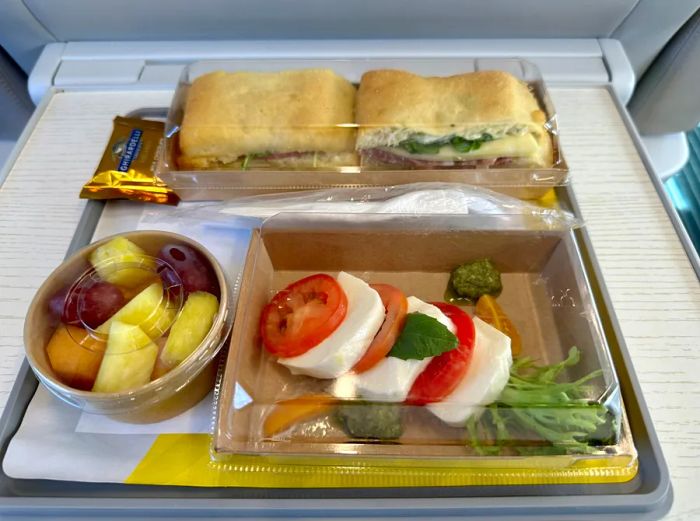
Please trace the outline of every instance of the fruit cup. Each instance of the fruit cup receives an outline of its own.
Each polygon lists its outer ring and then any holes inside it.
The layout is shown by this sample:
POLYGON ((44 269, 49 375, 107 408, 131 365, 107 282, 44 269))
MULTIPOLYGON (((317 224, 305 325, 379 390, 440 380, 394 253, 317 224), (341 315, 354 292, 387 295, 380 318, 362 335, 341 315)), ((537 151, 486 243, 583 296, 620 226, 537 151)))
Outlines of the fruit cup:
POLYGON ((214 257, 199 244, 184 236, 160 231, 137 231, 103 239, 80 250, 56 269, 39 289, 30 306, 25 323, 24 338, 27 359, 38 379, 48 390, 65 402, 88 412, 107 415, 123 421, 141 423, 158 421, 177 415, 199 402, 213 387, 217 370, 216 357, 232 327, 231 297, 222 268, 214 257))

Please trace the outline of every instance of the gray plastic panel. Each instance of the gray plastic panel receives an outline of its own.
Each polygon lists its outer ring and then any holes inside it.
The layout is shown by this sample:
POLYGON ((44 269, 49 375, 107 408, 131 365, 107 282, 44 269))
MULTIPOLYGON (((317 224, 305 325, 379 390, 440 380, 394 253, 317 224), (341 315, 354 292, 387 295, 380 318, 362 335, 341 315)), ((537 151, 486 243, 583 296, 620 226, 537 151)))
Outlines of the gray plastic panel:
POLYGON ((635 6, 636 0, 592 0, 580 1, 532 0, 525 2, 518 0, 435 0, 431 2, 416 0, 352 0, 344 2, 329 2, 325 0, 268 0, 262 10, 259 3, 242 0, 201 0, 197 2, 186 0, 123 0, 119 2, 96 2, 89 0, 25 0, 27 7, 46 28, 60 41, 236 39, 278 39, 301 38, 305 39, 344 38, 354 39, 373 38, 524 38, 584 38, 609 36, 635 6))
POLYGON ((0 45, 7 51, 26 73, 30 72, 45 45, 56 41, 54 35, 44 26, 39 22, 28 8, 25 2, 21 0, 3 0, 1 9, 0 22, 0 45))

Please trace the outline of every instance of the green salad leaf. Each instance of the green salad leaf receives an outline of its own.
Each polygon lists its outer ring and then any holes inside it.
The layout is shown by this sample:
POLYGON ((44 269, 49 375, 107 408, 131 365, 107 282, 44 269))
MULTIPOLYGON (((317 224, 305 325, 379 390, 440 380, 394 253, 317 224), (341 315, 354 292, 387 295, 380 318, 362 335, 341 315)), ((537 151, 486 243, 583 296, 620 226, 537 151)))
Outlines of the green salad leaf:
POLYGON ((399 143, 399 148, 400 147, 412 154, 438 154, 443 144, 441 141, 426 143, 412 139, 408 139, 399 143))
POLYGON ((447 351, 454 349, 458 346, 458 339, 449 329, 434 318, 424 314, 415 312, 408 314, 403 328, 396 342, 387 356, 391 356, 405 360, 414 359, 419 360, 429 357, 436 356, 447 351))
POLYGON ((588 399, 590 387, 585 384, 601 375, 601 370, 594 371, 573 382, 558 382, 559 377, 564 370, 577 364, 580 360, 580 351, 574 346, 564 361, 556 364, 539 366, 530 358, 520 358, 514 362, 508 383, 497 401, 487 407, 479 418, 471 417, 466 425, 472 447, 480 454, 499 454, 504 447, 511 446, 522 455, 591 453, 596 450, 591 444, 601 445, 615 440, 619 428, 617 416, 604 405, 588 399))
POLYGON ((492 135, 485 133, 479 138, 470 140, 459 136, 454 136, 443 138, 439 138, 429 142, 413 137, 401 141, 398 146, 412 154, 420 154, 431 155, 438 154, 443 146, 450 145, 457 153, 467 153, 471 151, 479 149, 483 143, 494 139, 492 135))

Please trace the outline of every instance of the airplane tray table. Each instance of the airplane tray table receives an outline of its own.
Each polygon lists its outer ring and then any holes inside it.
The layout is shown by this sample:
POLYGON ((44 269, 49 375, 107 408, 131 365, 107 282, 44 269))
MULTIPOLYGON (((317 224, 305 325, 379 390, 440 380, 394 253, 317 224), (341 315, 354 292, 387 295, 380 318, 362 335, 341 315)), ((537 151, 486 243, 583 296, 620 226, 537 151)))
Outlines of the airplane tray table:
MULTIPOLYGON (((532 516, 538 519, 580 519, 594 516, 600 519, 657 519, 670 509, 672 493, 668 471, 624 343, 614 316, 585 230, 577 230, 577 238, 618 374, 633 436, 639 453, 639 474, 629 482, 614 484, 428 487, 353 489, 321 489, 205 488, 84 483, 43 480, 17 480, 0 473, 0 512, 11 515, 110 516, 188 517, 211 516, 268 516, 313 517, 321 516, 381 518, 399 516, 488 516, 495 519, 511 519, 532 516)), ((10 439, 21 423, 24 412, 38 384, 25 360, 0 424, 0 445, 3 458, 10 439)), ((91 200, 85 209, 67 254, 90 242, 105 205, 91 200)), ((580 215, 570 186, 558 188, 558 198, 562 206, 580 215)))
MULTIPOLYGON (((244 518, 279 517, 321 518, 466 517, 498 519, 659 519, 669 511, 673 498, 670 476, 620 328, 611 309, 613 300, 637 363, 650 363, 642 350, 660 347, 662 335, 671 336, 670 350, 690 349, 693 332, 666 310, 667 322, 639 332, 634 329, 648 314, 637 320, 629 314, 647 308, 627 306, 620 295, 639 296, 650 272, 637 266, 621 292, 618 256, 625 262, 638 260, 637 250, 653 240, 652 254, 660 255, 662 247, 670 251, 660 259, 643 260, 658 269, 682 264, 683 274, 658 283, 655 288, 674 292, 691 271, 681 245, 688 242, 673 215, 669 222, 663 207, 670 204, 662 195, 659 201, 640 139, 610 84, 580 85, 574 83, 554 90, 554 100, 562 114, 562 130, 574 184, 557 189, 560 202, 592 225, 576 232, 617 372, 639 458, 639 473, 632 481, 617 484, 341 489, 206 488, 85 483, 62 481, 12 479, 0 471, 0 517, 7 520, 51 517, 55 519, 98 518, 108 519, 234 517, 244 518), (660 234, 673 234, 674 227, 680 238, 659 241, 660 234), (588 232, 594 239, 601 265, 596 262, 588 232), (585 211, 583 216, 574 198, 574 186, 585 211), (636 243, 632 250, 619 245, 621 240, 636 243), (637 229, 645 226, 645 244, 637 229), (603 271, 610 288, 609 296, 603 282, 603 271)), ((10 250, 0 258, 7 282, 18 276, 41 278, 54 266, 73 232, 68 254, 90 242, 105 205, 89 200, 75 229, 83 204, 76 195, 100 156, 113 117, 141 106, 165 106, 171 98, 171 90, 83 89, 53 89, 42 103, 20 141, 8 177, 0 194, 0 222, 8 229, 19 226, 10 250), (22 250, 38 241, 47 242, 43 258, 25 268, 17 268, 27 256, 22 250)), ((672 463, 683 505, 677 504, 679 517, 692 512, 692 496, 683 474, 690 464, 678 466, 681 449, 692 458, 693 450, 681 436, 668 437, 674 417, 659 406, 658 385, 649 379, 648 365, 642 378, 652 407, 672 463)), ((22 364, 0 422, 0 455, 4 456, 38 385, 26 362, 22 364)), ((0 315, 0 327, 7 328, 7 347, 14 348, 15 322, 21 323, 25 289, 3 283, 9 294, 0 296, 6 315, 0 315)), ((694 268, 698 271, 697 257, 686 251, 694 268)), ((681 382, 671 390, 679 393, 689 387, 681 382)))

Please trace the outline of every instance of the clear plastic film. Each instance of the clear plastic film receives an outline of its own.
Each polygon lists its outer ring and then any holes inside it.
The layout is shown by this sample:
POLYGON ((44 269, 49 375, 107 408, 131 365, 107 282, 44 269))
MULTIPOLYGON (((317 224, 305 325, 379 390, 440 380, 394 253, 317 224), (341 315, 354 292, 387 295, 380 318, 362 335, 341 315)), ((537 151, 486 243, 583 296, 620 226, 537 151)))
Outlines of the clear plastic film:
MULTIPOLYGON (((567 212, 537 206, 481 188, 439 182, 387 188, 335 189, 252 197, 216 203, 186 204, 178 208, 144 214, 143 221, 157 225, 162 219, 253 228, 252 238, 240 280, 240 294, 229 353, 217 386, 212 451, 215 472, 244 486, 293 486, 312 475, 324 476, 325 485, 311 478, 309 486, 406 486, 436 482, 452 484, 607 482, 630 480, 636 472, 636 454, 626 421, 618 384, 575 238, 575 230, 583 224, 567 212), (344 271, 364 283, 393 285, 410 298, 456 305, 480 325, 475 329, 509 341, 510 351, 502 349, 501 382, 480 397, 449 395, 438 404, 406 403, 406 382, 396 387, 391 370, 373 380, 349 371, 334 377, 303 374, 261 346, 261 312, 280 290, 305 277, 320 273, 336 278, 344 271), (502 288, 487 297, 469 301, 450 290, 453 272, 461 265, 487 258, 501 275, 502 288), (368 409, 396 426, 385 440, 363 431, 368 409), (359 417, 359 428, 349 426, 359 417)), ((480 361, 493 369, 498 362, 480 361)))
POLYGON ((165 144, 157 172, 184 200, 224 199, 234 195, 349 186, 387 186, 409 182, 446 181, 488 186, 524 198, 540 198, 549 188, 568 182, 568 167, 561 151, 555 110, 537 66, 520 59, 379 59, 237 60, 194 63, 184 70, 167 119, 165 144))
POLYGON ((569 213, 556 208, 545 207, 484 188, 456 183, 426 182, 383 187, 339 188, 272 194, 263 194, 216 202, 184 203, 176 208, 144 208, 141 222, 145 224, 179 221, 194 223, 204 221, 213 223, 220 222, 243 227, 254 226, 266 218, 281 212, 414 214, 456 214, 478 216, 508 217, 509 225, 535 229, 572 229, 582 226, 582 221, 569 213))

